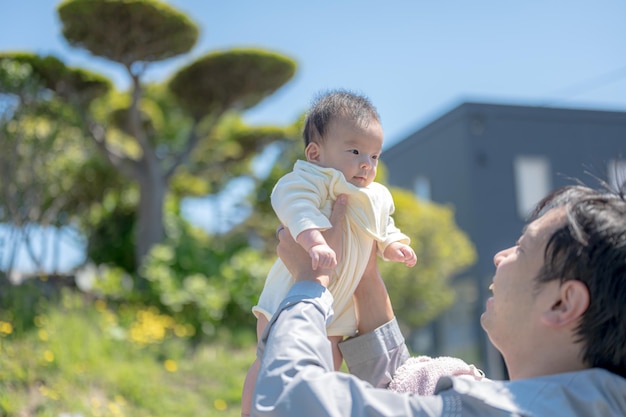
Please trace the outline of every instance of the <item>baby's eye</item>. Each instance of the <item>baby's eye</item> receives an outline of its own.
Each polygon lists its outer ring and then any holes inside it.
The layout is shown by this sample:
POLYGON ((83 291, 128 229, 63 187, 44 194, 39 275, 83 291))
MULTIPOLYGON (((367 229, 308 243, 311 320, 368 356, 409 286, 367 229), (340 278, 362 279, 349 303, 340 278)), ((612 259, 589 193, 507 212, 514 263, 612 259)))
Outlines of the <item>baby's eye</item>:
POLYGON ((353 155, 358 155, 359 153, 360 152, 356 149, 352 149, 350 150, 349 151, 349 152, 355 154, 353 155))
POLYGON ((372 155, 372 159, 376 160, 377 159, 379 158, 379 155, 372 155))

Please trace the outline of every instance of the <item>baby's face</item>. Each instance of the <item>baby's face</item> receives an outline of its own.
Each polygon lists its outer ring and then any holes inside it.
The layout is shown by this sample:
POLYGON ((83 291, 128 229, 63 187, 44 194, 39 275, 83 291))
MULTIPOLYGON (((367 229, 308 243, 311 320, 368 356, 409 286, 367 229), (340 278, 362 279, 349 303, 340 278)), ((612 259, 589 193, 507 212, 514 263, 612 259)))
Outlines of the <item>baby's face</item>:
POLYGON ((319 159, 311 161, 321 166, 337 169, 342 172, 348 182, 358 187, 365 187, 371 184, 376 176, 378 160, 382 150, 384 137, 382 127, 378 121, 372 119, 365 128, 346 118, 340 117, 331 121, 322 144, 310 144, 319 147, 319 159))

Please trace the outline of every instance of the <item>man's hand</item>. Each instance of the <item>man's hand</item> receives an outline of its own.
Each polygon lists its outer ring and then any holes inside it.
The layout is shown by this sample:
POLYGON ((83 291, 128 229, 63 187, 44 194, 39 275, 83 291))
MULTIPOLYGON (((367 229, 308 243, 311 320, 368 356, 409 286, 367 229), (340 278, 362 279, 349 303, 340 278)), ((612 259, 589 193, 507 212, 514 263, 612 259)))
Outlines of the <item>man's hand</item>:
MULTIPOLYGON (((332 270, 320 268, 316 270, 312 270, 311 260, 310 256, 299 244, 295 242, 290 233, 281 225, 276 232, 279 239, 279 243, 277 247, 277 254, 283 262, 296 281, 310 280, 315 281, 326 287, 329 285, 332 270)), ((328 244, 336 253, 337 261, 341 260, 342 252, 342 243, 343 231, 347 201, 347 196, 341 194, 335 202, 330 218, 332 228, 323 233, 328 244)))

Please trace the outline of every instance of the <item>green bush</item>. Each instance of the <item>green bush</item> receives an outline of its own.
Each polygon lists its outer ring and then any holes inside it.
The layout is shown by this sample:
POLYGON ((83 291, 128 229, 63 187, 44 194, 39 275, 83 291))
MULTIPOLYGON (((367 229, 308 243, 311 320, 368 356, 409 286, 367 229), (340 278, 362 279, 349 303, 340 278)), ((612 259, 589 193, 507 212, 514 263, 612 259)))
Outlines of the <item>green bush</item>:
POLYGON ((255 322, 251 310, 262 288, 266 274, 273 260, 264 258, 255 250, 235 239, 225 239, 220 236, 209 236, 203 231, 193 227, 178 217, 170 217, 167 225, 168 237, 163 243, 154 247, 145 260, 139 274, 149 282, 146 294, 148 302, 158 306, 181 322, 193 325, 197 332, 196 337, 201 338, 205 336, 213 337, 225 331, 231 333, 244 329, 254 332, 255 322))
POLYGON ((46 296, 51 297, 55 296, 50 286, 46 286, 44 278, 35 278, 26 280, 20 285, 13 285, 7 280, 0 280, 0 307, 0 326, 4 323, 10 323, 11 333, 23 334, 34 326, 35 319, 45 307, 46 300, 46 296))
MULTIPOLYGON (((150 416, 154 417, 177 416, 238 416, 241 390, 247 368, 254 359, 254 345, 241 350, 225 342, 196 345, 190 345, 186 326, 151 306, 120 302, 113 304, 78 292, 64 287, 56 301, 42 301, 30 328, 14 332, 15 321, 0 320, 0 416, 32 415, 43 416, 76 415, 93 416, 150 416)), ((4 294, 15 295, 15 291, 21 292, 25 288, 12 286, 2 290, 4 294)))

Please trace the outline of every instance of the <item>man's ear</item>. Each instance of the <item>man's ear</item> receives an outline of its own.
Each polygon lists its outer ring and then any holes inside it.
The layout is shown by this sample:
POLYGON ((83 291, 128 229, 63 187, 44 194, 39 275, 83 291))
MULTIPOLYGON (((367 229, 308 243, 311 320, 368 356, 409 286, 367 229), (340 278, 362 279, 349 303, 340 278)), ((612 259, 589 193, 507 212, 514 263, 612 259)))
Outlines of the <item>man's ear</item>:
POLYGON ((583 282, 576 280, 568 280, 560 284, 555 294, 555 298, 550 308, 542 314, 542 320, 546 325, 556 327, 564 326, 572 323, 578 321, 587 309, 589 305, 589 290, 583 282))
POLYGON ((318 144, 314 142, 310 142, 305 149, 305 154, 307 161, 312 162, 319 162, 320 156, 320 149, 319 144, 318 144))

